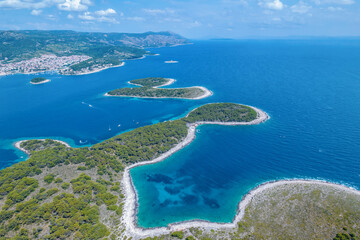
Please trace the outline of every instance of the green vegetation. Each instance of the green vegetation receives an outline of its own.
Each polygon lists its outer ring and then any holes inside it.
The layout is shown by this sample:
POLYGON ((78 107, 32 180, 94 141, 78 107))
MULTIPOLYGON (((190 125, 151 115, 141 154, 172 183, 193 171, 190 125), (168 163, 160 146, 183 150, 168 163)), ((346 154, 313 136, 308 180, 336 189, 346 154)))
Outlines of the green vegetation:
POLYGON ((198 87, 180 88, 157 88, 157 87, 167 83, 171 80, 165 78, 161 78, 145 78, 141 79, 131 80, 130 83, 142 86, 141 87, 127 88, 122 88, 111 91, 107 93, 112 96, 136 97, 145 98, 183 98, 188 99, 200 97, 205 94, 204 90, 198 87))
POLYGON ((50 174, 44 177, 44 181, 48 184, 52 183, 53 182, 55 178, 54 174, 50 174))
POLYGON ((177 232, 172 232, 171 235, 173 237, 175 237, 179 239, 183 239, 184 237, 184 233, 181 231, 175 231, 177 232))
POLYGON ((159 77, 150 77, 146 78, 131 80, 130 82, 131 84, 140 85, 143 87, 155 87, 163 85, 167 83, 172 80, 170 80, 165 78, 159 77))
POLYGON ((204 121, 232 122, 249 122, 256 119, 257 115, 256 111, 250 107, 238 104, 230 103, 215 103, 213 104, 208 104, 200 107, 196 109, 189 113, 189 114, 184 120, 189 122, 204 121))
MULTIPOLYGON (((191 112, 187 117, 140 128, 119 135, 91 147, 77 148, 69 148, 60 143, 49 140, 30 140, 22 143, 21 147, 30 152, 30 158, 0 171, 0 239, 88 239, 115 238, 131 239, 121 235, 124 231, 119 220, 123 212, 123 196, 121 192, 120 183, 122 172, 125 166, 136 162, 150 160, 169 150, 187 136, 187 124, 199 121, 250 121, 256 118, 256 112, 245 106, 229 103, 217 103, 203 106, 191 112), (84 165, 86 169, 78 171, 84 165)), ((167 235, 147 239, 205 239, 358 239, 360 232, 360 196, 325 185, 287 183, 289 184, 264 190, 261 194, 255 195, 246 209, 244 217, 233 230, 225 229, 212 230, 204 228, 192 228, 174 232, 167 235)))
POLYGON ((46 78, 40 77, 35 77, 37 78, 33 78, 31 81, 31 83, 38 83, 48 80, 46 78))
POLYGON ((20 147, 26 149, 26 150, 31 152, 34 151, 39 151, 45 149, 51 148, 64 147, 64 146, 65 145, 60 142, 49 139, 44 139, 46 140, 34 140, 22 141, 20 145, 20 147))
POLYGON ((186 88, 165 89, 157 88, 140 87, 138 88, 123 88, 115 90, 108 92, 109 95, 116 96, 136 97, 145 98, 186 98, 184 99, 191 98, 196 98, 202 96, 205 92, 201 89, 196 87, 186 88))
POLYGON ((343 232, 339 233, 337 233, 335 237, 334 236, 333 240, 356 240, 360 239, 360 237, 353 233, 349 233, 347 229, 347 227, 343 227, 343 232))
MULTIPOLYGON (((29 140, 21 143, 21 147, 30 153, 30 157, 27 161, 21 162, 0 171, 0 203, 2 207, 0 215, 0 228, 6 231, 0 231, 0 238, 18 235, 25 235, 25 229, 28 235, 49 239, 59 239, 71 237, 76 238, 96 239, 106 236, 111 230, 101 223, 100 212, 105 211, 103 215, 109 217, 113 216, 113 227, 118 229, 118 219, 123 210, 123 200, 124 196, 121 192, 119 180, 125 165, 153 159, 168 151, 186 137, 188 119, 180 119, 173 121, 169 121, 139 128, 114 137, 90 147, 78 148, 70 148, 56 141, 50 140, 29 140), (34 226, 45 226, 42 231, 40 228, 33 229, 34 226), (39 189, 39 185, 43 187, 39 189)), ((220 110, 218 105, 210 104, 216 107, 220 110)), ((195 117, 191 119, 196 121, 195 117)))
POLYGON ((193 236, 189 236, 185 238, 187 239, 185 240, 196 240, 193 236))
POLYGON ((269 189, 264 190, 261 194, 254 196, 250 204, 247 208, 243 220, 238 223, 238 231, 234 233, 234 239, 247 236, 252 239, 352 239, 351 237, 359 236, 360 230, 359 226, 360 222, 360 196, 331 186, 302 183, 304 184, 288 183, 287 185, 279 186, 269 189))
POLYGON ((123 59, 131 59, 141 57, 145 54, 150 54, 143 48, 152 47, 160 47, 188 43, 186 39, 176 34, 168 32, 157 32, 159 33, 150 32, 138 34, 120 33, 100 33, 65 31, 0 31, 0 59, 5 64, 29 59, 46 54, 53 54, 57 56, 86 55, 91 57, 91 59, 72 66, 67 74, 73 74, 87 68, 91 70, 94 67, 110 65, 116 66, 120 64, 123 59))
POLYGON ((70 187, 70 184, 66 182, 62 184, 61 185, 62 189, 66 190, 67 189, 70 187))

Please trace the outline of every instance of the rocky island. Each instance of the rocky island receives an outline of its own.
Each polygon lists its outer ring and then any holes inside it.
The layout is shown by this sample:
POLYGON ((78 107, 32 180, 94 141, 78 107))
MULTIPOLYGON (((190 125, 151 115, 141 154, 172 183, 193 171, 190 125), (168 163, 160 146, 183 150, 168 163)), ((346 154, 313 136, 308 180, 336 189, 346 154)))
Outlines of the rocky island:
POLYGON ((150 98, 169 98, 192 99, 201 99, 212 95, 212 92, 205 88, 200 86, 189 87, 183 88, 159 88, 165 86, 170 85, 176 81, 174 79, 155 77, 151 77, 147 78, 131 80, 129 83, 140 87, 128 88, 122 88, 110 91, 104 95, 106 96, 127 97, 150 98))
POLYGON ((30 82, 30 83, 35 85, 37 84, 41 84, 46 83, 51 81, 51 80, 41 77, 35 77, 37 78, 33 78, 30 82))

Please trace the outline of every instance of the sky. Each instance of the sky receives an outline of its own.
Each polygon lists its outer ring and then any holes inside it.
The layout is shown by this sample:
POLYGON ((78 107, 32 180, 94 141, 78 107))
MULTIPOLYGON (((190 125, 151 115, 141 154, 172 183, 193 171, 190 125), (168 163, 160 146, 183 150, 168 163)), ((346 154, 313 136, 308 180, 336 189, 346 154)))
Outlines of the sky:
POLYGON ((158 31, 172 31, 191 39, 230 38, 240 39, 249 38, 295 37, 301 36, 322 37, 360 36, 360 0, 130 0, 124 1, 118 0, 0 0, 0 30, 70 30, 96 32, 135 32, 158 31))

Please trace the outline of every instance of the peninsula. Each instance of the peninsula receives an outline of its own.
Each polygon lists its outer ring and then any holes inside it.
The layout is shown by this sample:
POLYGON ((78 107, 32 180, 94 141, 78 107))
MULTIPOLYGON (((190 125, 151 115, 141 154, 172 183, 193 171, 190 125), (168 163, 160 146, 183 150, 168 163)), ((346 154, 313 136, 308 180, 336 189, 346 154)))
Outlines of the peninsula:
POLYGON ((30 82, 30 83, 35 85, 40 84, 46 83, 51 81, 51 80, 41 77, 35 77, 37 78, 33 78, 30 82))
POLYGON ((57 72, 64 75, 72 75, 89 74, 113 67, 123 66, 123 61, 130 59, 137 59, 147 55, 154 55, 143 48, 156 47, 175 46, 189 43, 189 41, 181 36, 171 32, 150 32, 135 34, 137 33, 112 33, 61 31, 27 31, 0 31, 0 76, 12 74, 30 74, 48 71, 57 72))
POLYGON ((173 79, 157 77, 150 77, 148 78, 139 79, 131 80, 129 83, 140 87, 128 88, 122 88, 110 91, 104 95, 107 96, 126 97, 149 98, 168 98, 191 99, 200 99, 205 98, 211 95, 213 93, 204 87, 197 86, 182 88, 159 88, 165 86, 170 85, 176 81, 173 79))
POLYGON ((240 239, 246 238, 257 239, 299 239, 298 236, 306 236, 302 239, 330 239, 340 236, 359 236, 360 212, 360 197, 359 192, 343 186, 315 181, 288 181, 269 183, 260 186, 244 197, 239 206, 239 210, 233 222, 228 224, 220 224, 201 221, 193 221, 173 224, 166 228, 143 229, 136 227, 136 190, 132 185, 129 169, 142 164, 148 164, 161 161, 190 143, 195 137, 196 127, 201 124, 245 125, 261 123, 269 118, 267 114, 261 110, 253 107, 231 103, 216 103, 205 105, 195 109, 183 118, 142 127, 116 136, 90 147, 73 148, 60 142, 49 140, 26 140, 16 144, 29 153, 29 159, 0 171, 0 238, 6 239, 10 238, 59 239, 70 238, 83 239, 151 239, 156 236, 165 239, 240 239))

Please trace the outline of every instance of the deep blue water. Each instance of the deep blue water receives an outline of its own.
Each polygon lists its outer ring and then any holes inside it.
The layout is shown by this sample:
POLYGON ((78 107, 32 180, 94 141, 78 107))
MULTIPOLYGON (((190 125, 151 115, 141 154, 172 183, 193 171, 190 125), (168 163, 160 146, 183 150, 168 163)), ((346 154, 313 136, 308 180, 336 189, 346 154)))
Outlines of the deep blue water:
POLYGON ((340 183, 360 189, 360 41, 345 39, 316 39, 318 40, 203 41, 190 45, 171 48, 152 49, 161 56, 148 57, 142 60, 127 61, 125 67, 112 69, 86 76, 67 76, 51 75, 52 82, 37 87, 28 83, 32 76, 15 75, 0 78, 0 165, 5 167, 19 160, 19 153, 10 146, 16 139, 34 137, 56 137, 60 139, 71 139, 73 146, 81 145, 80 141, 92 144, 132 128, 174 118, 204 103, 225 101, 243 103, 259 107, 269 113, 272 119, 258 126, 201 126, 195 141, 163 162, 131 169, 131 174, 139 195, 138 225, 145 227, 163 226, 173 222, 194 219, 200 219, 221 222, 231 222, 236 212, 237 204, 243 195, 257 185, 265 181, 287 178, 315 178, 340 183), (177 79, 174 87, 200 85, 205 86, 214 92, 213 96, 199 101, 183 100, 145 100, 122 98, 106 98, 101 95, 111 89, 127 86, 126 82, 132 79, 149 76, 171 77, 177 79), (163 64, 164 60, 178 60, 179 64, 163 64))

